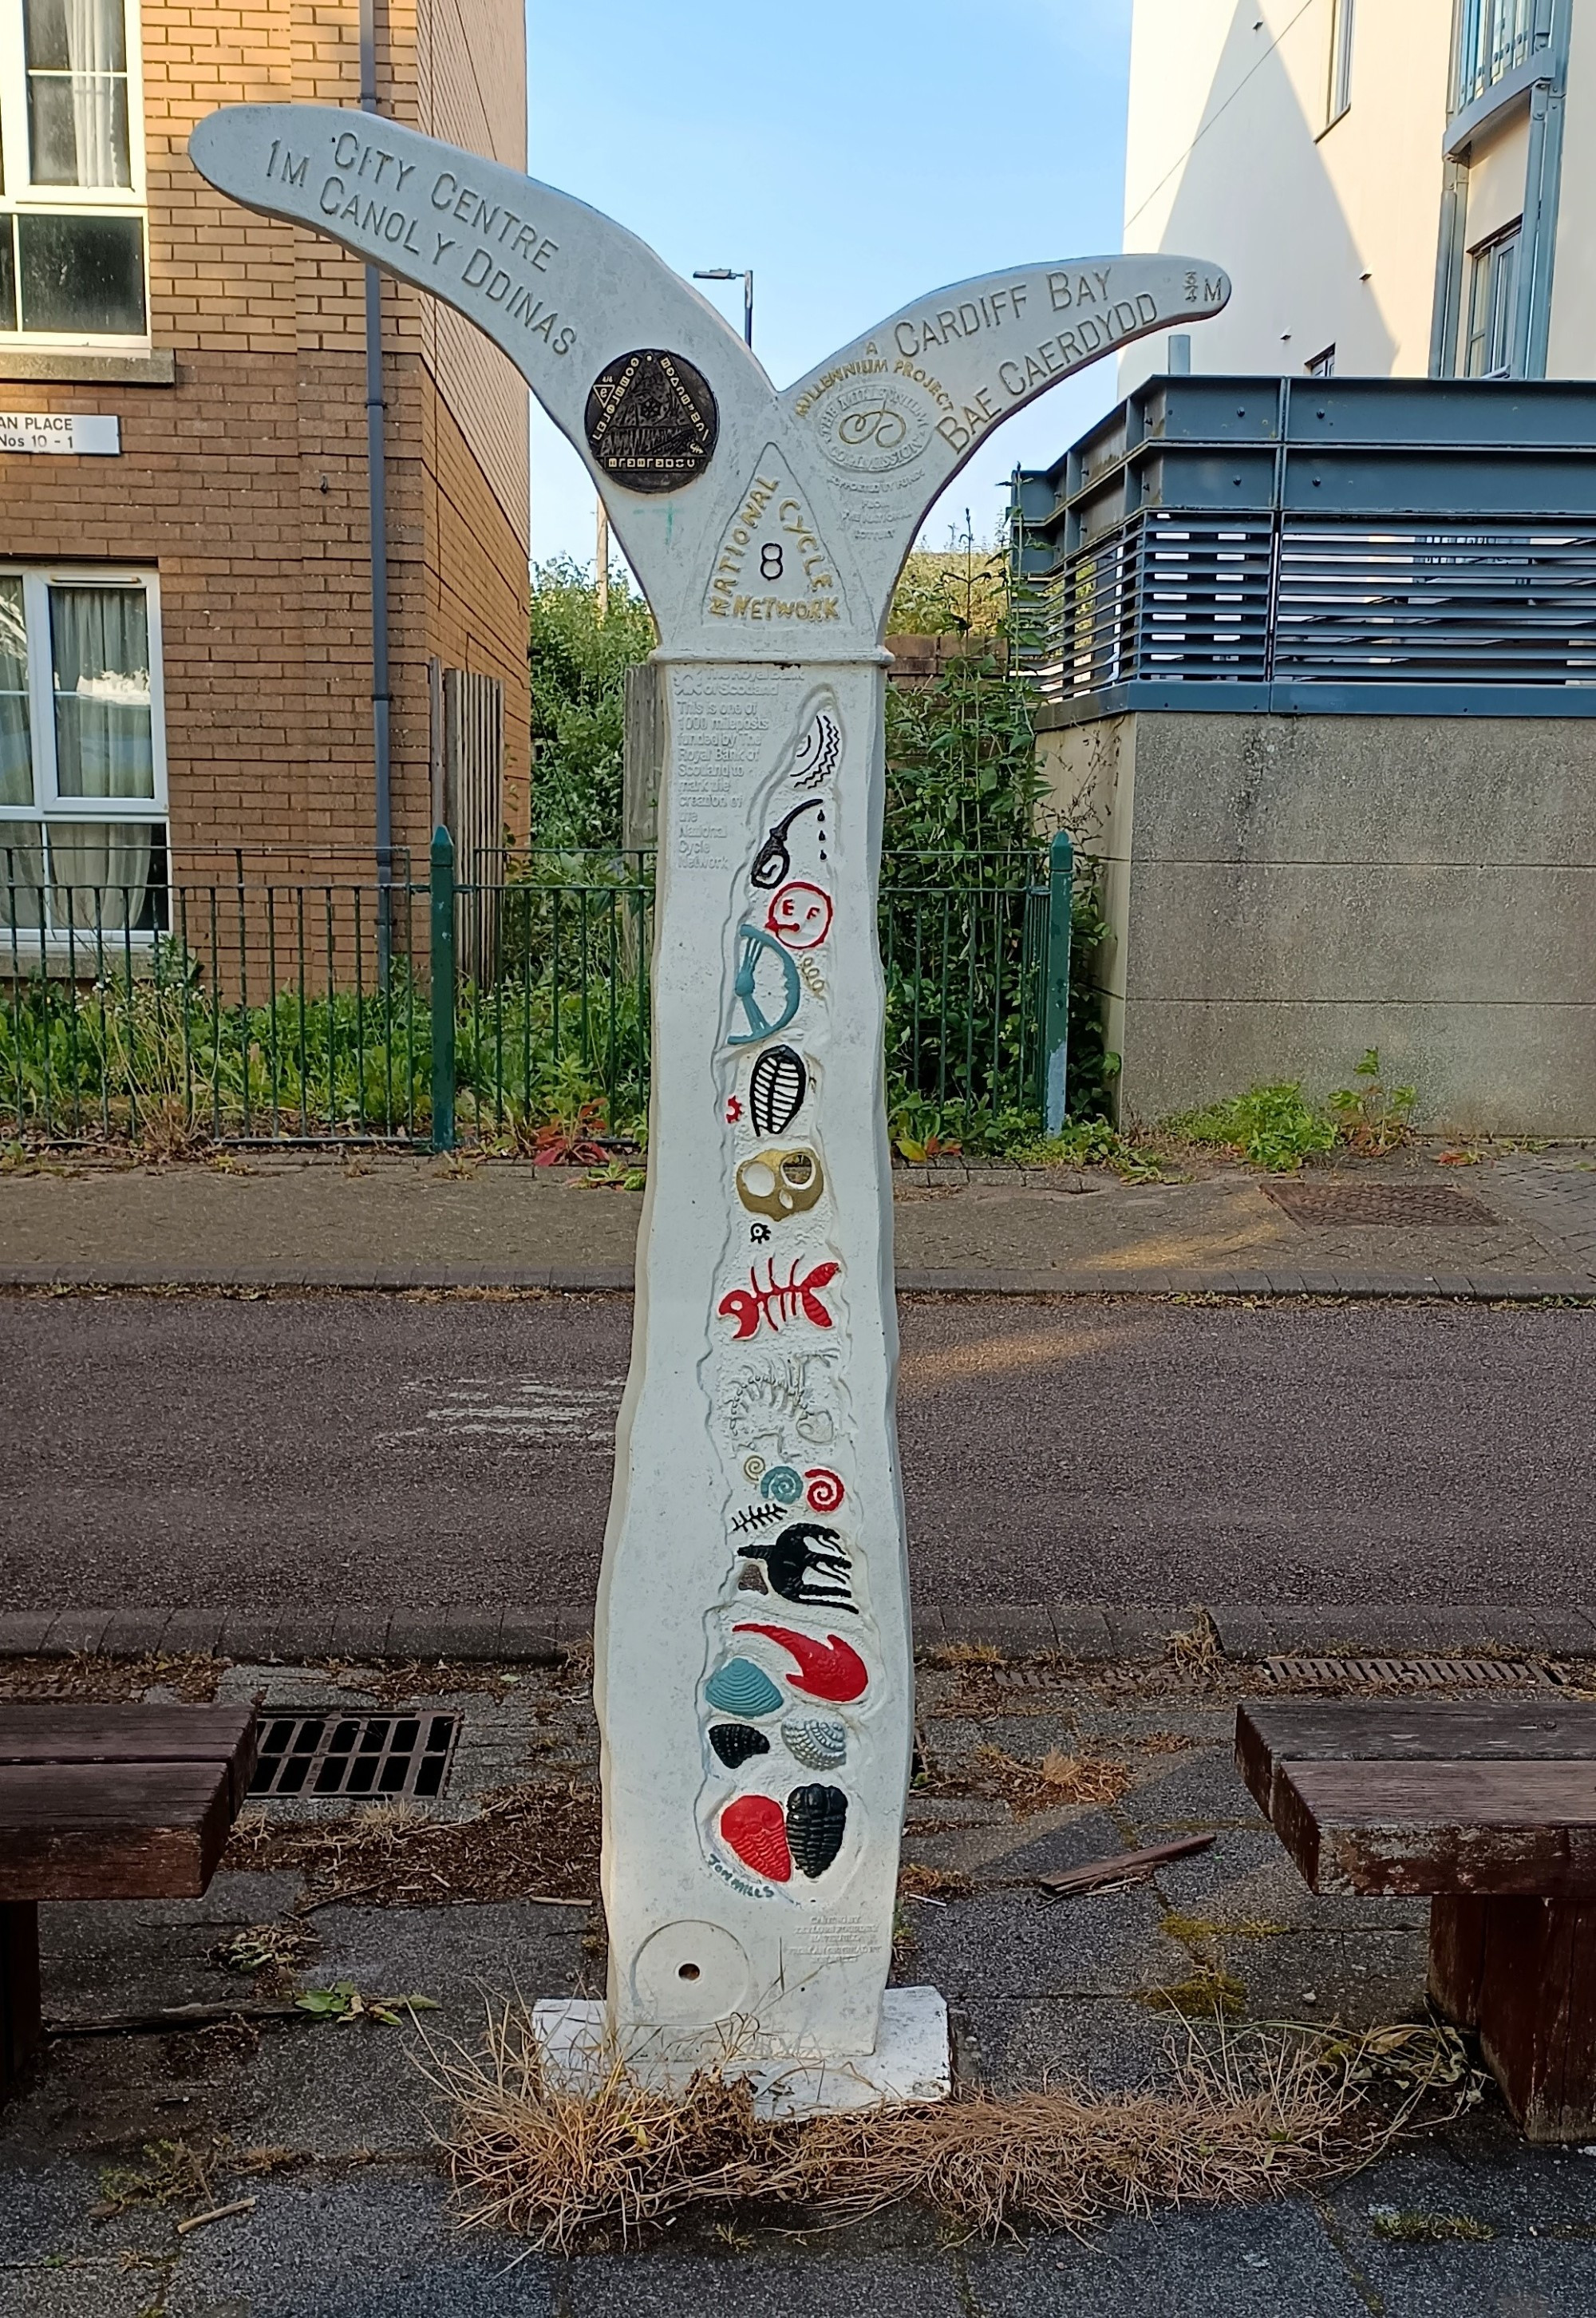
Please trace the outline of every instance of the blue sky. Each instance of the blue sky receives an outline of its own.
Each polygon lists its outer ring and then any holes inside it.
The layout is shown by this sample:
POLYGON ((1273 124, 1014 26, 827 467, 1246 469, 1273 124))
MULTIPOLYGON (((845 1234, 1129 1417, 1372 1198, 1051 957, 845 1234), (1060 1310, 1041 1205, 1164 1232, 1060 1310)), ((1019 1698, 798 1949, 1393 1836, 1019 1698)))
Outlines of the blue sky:
MULTIPOLYGON (((1022 263, 1118 250, 1122 206, 1129 0, 529 0, 529 172, 617 217, 685 274, 700 266, 754 267, 757 352, 778 386, 910 299, 970 275, 1022 263)), ((1115 397, 1112 361, 1080 374, 1012 421, 957 479, 927 526, 926 544, 940 546, 970 508, 978 537, 991 536, 1012 464, 1048 464, 1115 397)), ((533 442, 533 555, 594 556, 592 489, 570 449, 534 409, 533 442)), ((741 326, 741 284, 703 285, 741 326)))

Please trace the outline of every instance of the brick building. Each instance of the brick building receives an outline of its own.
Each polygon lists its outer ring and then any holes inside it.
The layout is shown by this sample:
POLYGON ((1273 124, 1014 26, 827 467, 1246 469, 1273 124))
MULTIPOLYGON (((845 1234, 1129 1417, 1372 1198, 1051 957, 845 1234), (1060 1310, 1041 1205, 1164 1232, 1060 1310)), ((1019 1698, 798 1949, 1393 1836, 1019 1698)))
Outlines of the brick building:
MULTIPOLYGON (((8 882, 31 888, 53 925, 72 904, 67 879, 126 886, 129 924, 159 924, 163 860, 180 876, 206 876, 216 848, 360 849, 368 876, 376 838, 363 277, 359 262, 308 233, 236 209, 200 180, 185 156, 191 126, 220 103, 290 99, 354 105, 360 94, 360 0, 0 0, 0 406, 13 420, 0 450, 0 905, 8 882), (22 442, 76 442, 67 455, 31 455, 22 442)), ((528 805, 528 454, 526 389, 510 364, 456 314, 388 280, 381 289, 390 606, 393 841, 422 857, 433 812, 438 693, 428 663, 476 672, 504 687, 504 820, 525 836, 528 805)), ((525 165, 525 25, 519 0, 376 0, 375 50, 379 109, 498 162, 525 165)))

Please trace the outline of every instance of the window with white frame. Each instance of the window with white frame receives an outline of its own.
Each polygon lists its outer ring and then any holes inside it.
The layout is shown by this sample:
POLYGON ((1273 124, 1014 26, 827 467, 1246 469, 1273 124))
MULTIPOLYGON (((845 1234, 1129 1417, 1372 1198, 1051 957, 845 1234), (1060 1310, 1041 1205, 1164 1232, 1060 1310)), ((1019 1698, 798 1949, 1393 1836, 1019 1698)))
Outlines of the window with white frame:
POLYGON ((53 344, 146 339, 147 320, 142 110, 139 95, 138 0, 0 0, 0 332, 53 344))
POLYGON ((1355 0, 1331 0, 1326 126, 1332 126, 1350 109, 1355 17, 1355 0))
POLYGON ((1471 251, 1465 336, 1463 373, 1468 378, 1505 379, 1512 374, 1514 328, 1517 303, 1518 267, 1522 226, 1521 218, 1471 251))
POLYGON ((1305 373, 1310 376, 1329 379, 1336 373, 1336 346, 1332 343, 1307 360, 1305 365, 1305 373))
POLYGON ((157 583, 153 573, 0 567, 0 966, 18 942, 79 943, 91 949, 102 936, 150 936, 165 930, 166 834, 157 583))

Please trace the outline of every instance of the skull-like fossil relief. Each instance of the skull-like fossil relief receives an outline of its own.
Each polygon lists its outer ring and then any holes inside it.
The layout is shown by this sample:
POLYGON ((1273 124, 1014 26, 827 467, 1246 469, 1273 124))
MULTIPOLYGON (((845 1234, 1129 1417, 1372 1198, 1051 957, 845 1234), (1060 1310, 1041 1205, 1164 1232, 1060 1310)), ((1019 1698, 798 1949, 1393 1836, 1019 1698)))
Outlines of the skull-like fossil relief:
POLYGON ((822 1171, 817 1155, 807 1149, 766 1150, 740 1163, 736 1172, 737 1192, 746 1210, 777 1219, 805 1212, 816 1204, 824 1189, 822 1171))

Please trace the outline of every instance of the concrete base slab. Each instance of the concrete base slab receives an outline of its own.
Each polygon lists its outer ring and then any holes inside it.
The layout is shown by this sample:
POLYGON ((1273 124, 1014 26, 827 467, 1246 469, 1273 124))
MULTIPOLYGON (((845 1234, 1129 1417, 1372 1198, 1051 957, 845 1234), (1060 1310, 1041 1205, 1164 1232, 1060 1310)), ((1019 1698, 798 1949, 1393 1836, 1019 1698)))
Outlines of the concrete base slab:
MULTIPOLYGON (((888 1988, 883 1999, 880 2035, 874 2053, 858 2056, 741 2061, 731 2056, 719 2064, 723 2075, 746 2078, 752 2087, 756 2114, 765 2118, 783 2118, 946 2099, 951 2093, 951 2053, 946 2003, 935 1987, 888 1988)), ((599 2000, 551 1998, 534 2006, 533 2026, 551 2071, 574 2087, 597 2086, 615 2062, 615 2049, 605 2003, 599 2000)), ((652 2081, 686 2083, 693 2065, 640 2055, 628 2063, 635 2074, 652 2081)))

